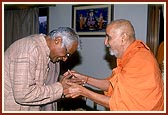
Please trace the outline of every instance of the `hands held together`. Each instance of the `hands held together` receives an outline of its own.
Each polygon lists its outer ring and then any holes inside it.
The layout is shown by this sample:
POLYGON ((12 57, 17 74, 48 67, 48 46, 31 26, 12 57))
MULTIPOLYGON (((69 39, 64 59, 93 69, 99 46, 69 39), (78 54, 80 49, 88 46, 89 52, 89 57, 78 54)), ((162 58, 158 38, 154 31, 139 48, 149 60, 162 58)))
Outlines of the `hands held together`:
POLYGON ((61 81, 60 82, 62 83, 64 91, 63 94, 64 92, 65 97, 70 98, 68 97, 75 98, 79 96, 82 95, 84 96, 84 92, 85 88, 83 87, 86 82, 87 84, 88 78, 89 77, 78 73, 77 72, 68 70, 68 71, 63 74, 63 77, 61 81))

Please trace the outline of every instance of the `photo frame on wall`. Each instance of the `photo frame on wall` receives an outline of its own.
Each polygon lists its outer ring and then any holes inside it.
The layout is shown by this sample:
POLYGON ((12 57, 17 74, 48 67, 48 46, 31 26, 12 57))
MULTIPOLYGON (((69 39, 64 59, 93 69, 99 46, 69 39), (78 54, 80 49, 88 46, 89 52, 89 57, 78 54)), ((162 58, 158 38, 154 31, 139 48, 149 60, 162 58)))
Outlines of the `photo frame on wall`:
POLYGON ((72 8, 72 28, 74 28, 76 32, 77 32, 79 36, 105 36, 105 31, 107 24, 111 22, 113 19, 113 5, 111 4, 102 4, 94 5, 88 4, 90 5, 73 5, 72 8))

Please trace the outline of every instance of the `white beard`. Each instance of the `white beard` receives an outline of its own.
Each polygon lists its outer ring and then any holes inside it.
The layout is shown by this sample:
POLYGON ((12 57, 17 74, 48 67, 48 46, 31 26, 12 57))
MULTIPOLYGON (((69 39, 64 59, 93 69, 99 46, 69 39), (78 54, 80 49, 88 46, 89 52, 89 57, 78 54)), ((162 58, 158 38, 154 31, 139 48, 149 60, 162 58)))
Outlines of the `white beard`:
POLYGON ((110 55, 118 57, 117 56, 117 51, 112 50, 109 45, 107 45, 105 46, 109 48, 109 51, 110 55))
POLYGON ((114 51, 110 50, 110 55, 113 55, 111 56, 115 55, 114 51))
POLYGON ((110 56, 111 55, 117 57, 117 51, 109 49, 110 56))

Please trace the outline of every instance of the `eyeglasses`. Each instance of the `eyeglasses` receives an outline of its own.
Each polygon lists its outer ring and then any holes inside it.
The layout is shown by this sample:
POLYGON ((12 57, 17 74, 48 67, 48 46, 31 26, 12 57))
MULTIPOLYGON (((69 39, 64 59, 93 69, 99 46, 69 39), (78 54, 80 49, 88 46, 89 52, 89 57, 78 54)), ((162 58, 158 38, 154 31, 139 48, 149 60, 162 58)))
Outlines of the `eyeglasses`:
POLYGON ((64 60, 62 59, 67 58, 71 57, 71 54, 69 53, 67 53, 68 51, 67 52, 67 47, 64 45, 66 51, 66 54, 65 56, 59 56, 57 59, 57 61, 64 60))
MULTIPOLYGON (((68 57, 68 58, 72 55, 70 53, 66 53, 66 55, 62 57, 68 57)), ((68 52, 66 45, 64 45, 66 52, 68 52)))

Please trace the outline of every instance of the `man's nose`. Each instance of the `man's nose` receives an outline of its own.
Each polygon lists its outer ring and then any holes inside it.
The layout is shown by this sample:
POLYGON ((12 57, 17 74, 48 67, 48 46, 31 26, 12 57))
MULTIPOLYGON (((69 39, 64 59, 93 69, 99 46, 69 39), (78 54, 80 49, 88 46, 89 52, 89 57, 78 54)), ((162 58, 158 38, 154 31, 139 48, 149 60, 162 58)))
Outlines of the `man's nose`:
POLYGON ((109 39, 105 38, 104 43, 107 47, 109 45, 108 40, 109 39))

